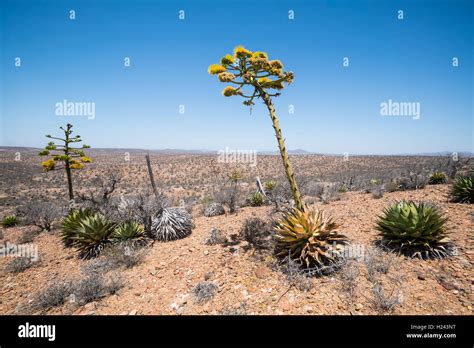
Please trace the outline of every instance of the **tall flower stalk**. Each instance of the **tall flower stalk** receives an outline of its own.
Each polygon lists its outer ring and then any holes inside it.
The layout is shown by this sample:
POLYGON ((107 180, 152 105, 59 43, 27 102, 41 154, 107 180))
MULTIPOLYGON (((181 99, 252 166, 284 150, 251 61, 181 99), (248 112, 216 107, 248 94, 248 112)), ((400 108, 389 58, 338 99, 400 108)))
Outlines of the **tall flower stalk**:
POLYGON ((84 149, 91 147, 85 144, 81 147, 74 147, 73 144, 82 142, 80 135, 72 136, 73 130, 72 131, 73 125, 67 123, 66 128, 60 127, 60 128, 64 133, 64 137, 55 137, 47 134, 46 137, 55 140, 59 143, 57 144, 53 141, 49 142, 43 151, 38 154, 41 156, 52 156, 41 164, 46 172, 56 170, 65 170, 67 179, 69 196, 69 200, 74 200, 74 196, 72 178, 72 170, 83 169, 85 163, 90 163, 91 159, 85 156, 84 149))
POLYGON ((293 83, 294 73, 283 71, 283 64, 278 60, 269 60, 268 55, 264 52, 257 51, 252 52, 239 45, 234 50, 234 55, 228 54, 221 59, 220 64, 213 64, 208 67, 208 74, 217 75, 219 81, 231 84, 223 89, 222 93, 225 97, 238 96, 245 98, 244 104, 248 106, 254 105, 254 100, 260 98, 264 103, 268 109, 277 140, 280 153, 287 178, 291 188, 296 208, 301 211, 305 210, 301 196, 288 155, 276 111, 271 98, 281 95, 279 91, 283 89, 285 84, 293 83))

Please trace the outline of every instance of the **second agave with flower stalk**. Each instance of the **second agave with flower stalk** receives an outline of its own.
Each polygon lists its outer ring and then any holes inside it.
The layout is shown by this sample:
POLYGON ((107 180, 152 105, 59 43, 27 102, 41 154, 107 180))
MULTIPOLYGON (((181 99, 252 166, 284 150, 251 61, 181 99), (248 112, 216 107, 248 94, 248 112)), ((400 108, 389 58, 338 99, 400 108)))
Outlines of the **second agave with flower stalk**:
POLYGON ((325 218, 321 212, 315 211, 305 205, 302 199, 288 155, 272 98, 280 95, 280 91, 288 84, 293 83, 294 73, 284 71, 282 62, 278 60, 270 60, 265 52, 252 52, 239 45, 234 50, 234 55, 227 54, 221 59, 220 64, 211 64, 208 69, 209 74, 217 75, 219 81, 230 84, 221 93, 226 97, 239 96, 245 99, 243 103, 248 106, 254 105, 254 100, 261 99, 267 107, 275 133, 286 176, 291 189, 295 204, 293 211, 287 214, 278 222, 276 230, 277 246, 277 256, 289 256, 298 259, 303 266, 308 268, 323 266, 333 262, 342 252, 342 245, 347 243, 347 238, 337 232, 338 225, 325 218))
POLYGON ((91 159, 85 155, 84 150, 91 147, 85 144, 80 148, 72 146, 74 144, 82 142, 80 135, 72 136, 73 130, 72 131, 73 125, 68 123, 66 128, 60 127, 64 134, 64 138, 51 136, 52 135, 46 135, 47 138, 56 140, 60 143, 57 144, 53 141, 49 142, 43 151, 39 152, 39 156, 51 156, 51 158, 41 163, 46 172, 65 169, 68 186, 69 196, 69 200, 73 202, 74 198, 71 170, 83 169, 86 163, 91 163, 91 159), (58 163, 62 163, 63 167, 58 166, 58 163))

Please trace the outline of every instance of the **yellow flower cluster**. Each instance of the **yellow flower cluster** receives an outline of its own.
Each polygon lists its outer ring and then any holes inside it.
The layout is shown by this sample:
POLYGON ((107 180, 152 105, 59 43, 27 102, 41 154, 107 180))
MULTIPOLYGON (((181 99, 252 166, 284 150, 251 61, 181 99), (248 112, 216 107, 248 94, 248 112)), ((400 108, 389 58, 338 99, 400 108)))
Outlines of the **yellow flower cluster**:
POLYGON ((233 87, 229 86, 226 86, 222 92, 223 96, 228 97, 233 96, 239 94, 240 94, 238 90, 233 87))
POLYGON ((71 161, 70 168, 73 169, 80 169, 84 168, 84 164, 81 163, 77 161, 73 161, 72 163, 71 161))
POLYGON ((223 66, 233 64, 235 61, 234 57, 232 55, 228 54, 221 59, 221 63, 223 66))
POLYGON ((236 46, 234 50, 234 57, 236 58, 243 59, 241 58, 251 57, 253 53, 242 46, 236 46))
POLYGON ((259 78, 258 81, 261 85, 264 85, 272 82, 272 80, 266 77, 261 77, 263 78, 259 78))
POLYGON ((268 57, 267 53, 258 51, 257 51, 253 53, 252 57, 255 58, 261 58, 268 59, 268 57))
POLYGON ((81 162, 86 163, 90 163, 92 162, 91 158, 84 156, 83 156, 80 158, 81 162))
POLYGON ((280 81, 277 82, 270 79, 266 77, 263 77, 258 80, 258 81, 261 86, 265 88, 270 88, 277 89, 279 90, 284 88, 284 86, 282 82, 280 81))
POLYGON ((213 75, 221 73, 226 71, 226 68, 224 66, 217 64, 211 64, 208 69, 208 73, 213 75))
POLYGON ((55 162, 52 158, 48 160, 41 163, 42 166, 46 172, 54 169, 55 167, 55 162))

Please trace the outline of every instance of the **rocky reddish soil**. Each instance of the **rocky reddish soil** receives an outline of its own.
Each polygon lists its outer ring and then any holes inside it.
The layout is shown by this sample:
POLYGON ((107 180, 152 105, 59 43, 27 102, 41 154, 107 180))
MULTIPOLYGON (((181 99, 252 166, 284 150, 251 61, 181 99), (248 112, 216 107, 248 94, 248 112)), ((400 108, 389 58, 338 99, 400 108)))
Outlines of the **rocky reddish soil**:
MULTIPOLYGON (((390 313, 395 314, 451 314, 472 315, 474 279, 472 268, 474 253, 472 248, 473 228, 473 211, 471 205, 447 203, 448 185, 438 185, 415 191, 386 193, 382 199, 375 199, 369 194, 352 192, 344 194, 341 200, 325 205, 316 204, 341 221, 344 232, 353 243, 369 248, 377 237, 374 224, 383 207, 396 200, 405 199, 430 201, 439 205, 448 218, 448 226, 451 236, 457 247, 458 254, 448 259, 427 261, 390 255, 391 263, 387 273, 378 275, 387 296, 392 294, 403 301, 391 311, 381 309, 376 306, 366 265, 362 260, 354 263, 358 272, 352 297, 345 291, 342 272, 311 279, 312 287, 306 291, 290 286, 285 275, 273 267, 274 261, 270 254, 258 254, 245 247, 246 241, 232 246, 204 245, 203 241, 208 237, 211 228, 216 227, 229 237, 238 233, 245 219, 254 216, 268 219, 271 207, 243 208, 236 214, 209 218, 201 216, 195 217, 195 227, 191 236, 181 240, 165 243, 155 243, 150 247, 143 261, 134 267, 120 271, 124 286, 115 294, 79 307, 69 303, 36 314, 224 314, 296 314, 315 315, 334 314, 349 315, 390 313), (203 281, 211 282, 218 286, 215 296, 206 303, 198 303, 193 292, 194 286, 203 281)), ((75 250, 63 248, 55 230, 51 233, 41 233, 33 240, 39 247, 40 262, 21 273, 14 274, 3 271, 0 276, 0 314, 25 313, 25 306, 50 283, 84 276, 82 269, 89 261, 78 260, 75 250)), ((34 227, 15 227, 3 230, 3 241, 16 242, 23 230, 34 227)), ((2 270, 11 259, 2 256, 0 264, 2 270)))

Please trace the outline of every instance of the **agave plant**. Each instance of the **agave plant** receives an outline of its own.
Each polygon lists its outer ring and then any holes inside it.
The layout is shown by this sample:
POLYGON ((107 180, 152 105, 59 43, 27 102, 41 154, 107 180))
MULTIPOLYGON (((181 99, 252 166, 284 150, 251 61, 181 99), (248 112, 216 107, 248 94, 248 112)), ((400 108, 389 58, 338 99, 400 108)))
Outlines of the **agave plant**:
POLYGON ((6 228, 11 227, 17 224, 17 219, 15 215, 8 215, 10 216, 5 216, 2 220, 1 225, 6 228))
POLYGON ((73 243, 73 238, 77 233, 84 219, 94 214, 91 209, 79 209, 70 211, 68 215, 64 219, 62 225, 62 229, 60 233, 60 237, 63 243, 67 247, 71 247, 73 243))
POLYGON ((433 185, 442 184, 446 183, 447 178, 446 177, 445 173, 441 172, 435 172, 433 173, 432 173, 429 179, 428 184, 433 185))
POLYGON ((460 177, 454 181, 451 191, 452 201, 462 203, 470 203, 470 204, 474 203, 474 173, 472 173, 468 176, 464 177, 460 177))
POLYGON ((137 246, 146 245, 148 242, 143 228, 136 222, 132 221, 128 221, 118 226, 113 232, 111 237, 113 241, 118 242, 124 242, 131 243, 132 246, 137 246))
POLYGON ((225 214, 225 211, 223 205, 219 203, 214 202, 210 204, 209 204, 204 211, 204 215, 207 217, 211 217, 225 214))
POLYGON ((159 215, 152 219, 151 237, 160 241, 169 241, 183 238, 191 234, 192 230, 192 217, 186 210, 179 208, 165 208, 159 215))
POLYGON ((264 201, 264 197, 263 196, 260 192, 256 191, 250 195, 249 200, 250 205, 254 207, 263 205, 264 201))
POLYGON ((107 244, 111 242, 111 237, 117 227, 116 224, 109 220, 101 214, 92 214, 83 218, 78 225, 78 227, 75 234, 71 236, 72 244, 78 248, 80 257, 84 259, 87 259, 98 256, 107 244))
POLYGON ((292 259, 297 260, 304 268, 309 269, 315 268, 319 270, 327 269, 328 266, 335 266, 338 262, 342 260, 344 248, 348 241, 346 237, 338 232, 340 226, 327 216, 321 211, 305 206, 304 210, 294 209, 285 215, 278 221, 275 229, 277 242, 276 247, 276 255, 280 257, 284 257, 288 256, 292 259))
POLYGON ((446 218, 442 217, 440 213, 436 207, 422 202, 418 204, 412 201, 401 201, 390 206, 384 210, 383 216, 380 216, 376 227, 382 238, 382 244, 390 249, 399 253, 413 257, 426 258, 438 257, 439 258, 448 256, 450 254, 451 244, 450 240, 446 235, 445 228, 446 218))

